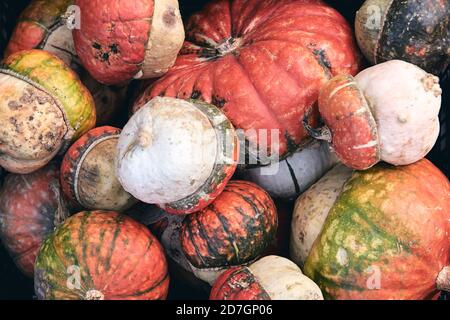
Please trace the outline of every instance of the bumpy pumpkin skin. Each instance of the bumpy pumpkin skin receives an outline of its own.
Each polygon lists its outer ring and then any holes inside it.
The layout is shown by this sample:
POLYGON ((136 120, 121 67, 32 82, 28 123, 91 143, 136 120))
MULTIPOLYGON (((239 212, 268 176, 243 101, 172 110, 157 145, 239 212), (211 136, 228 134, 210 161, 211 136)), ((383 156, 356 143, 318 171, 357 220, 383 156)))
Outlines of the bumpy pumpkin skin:
POLYGON ((275 238, 278 223, 276 207, 268 194, 262 189, 253 183, 242 181, 231 181, 220 195, 206 208, 202 211, 188 216, 183 220, 180 235, 181 247, 189 262, 195 267, 201 269, 220 268, 247 263, 257 258, 271 245, 275 238))
POLYGON ((106 84, 123 84, 134 78, 142 78, 157 77, 163 75, 173 64, 184 40, 184 29, 177 0, 129 0, 125 1, 113 0, 102 1, 82 0, 76 0, 75 4, 80 7, 81 21, 80 29, 74 29, 73 35, 76 51, 84 66, 97 81, 106 84))
POLYGON ((6 128, 0 133, 2 141, 0 163, 6 170, 17 173, 29 173, 42 167, 47 163, 60 151, 65 149, 69 143, 90 129, 95 125, 96 117, 94 102, 89 92, 79 80, 76 74, 65 65, 63 61, 48 52, 40 50, 29 50, 15 53, 4 60, 0 73, 0 117, 6 128))
POLYGON ((331 209, 342 190, 346 182, 352 174, 352 170, 341 164, 336 166, 328 172, 316 183, 299 197, 296 201, 291 223, 290 242, 290 258, 298 265, 302 268, 309 254, 314 242, 321 231, 324 223, 331 209))
MULTIPOLYGON (((203 11, 191 17, 187 26, 187 39, 175 64, 164 77, 152 84, 135 103, 135 111, 153 97, 163 95, 172 97, 200 99, 220 107, 237 129, 267 129, 279 129, 279 146, 273 145, 269 134, 266 154, 276 154, 285 155, 290 152, 294 152, 307 135, 306 131, 298 124, 304 113, 316 102, 320 88, 331 76, 342 73, 356 74, 359 68, 359 56, 350 28, 345 20, 339 13, 318 0, 298 1, 291 0, 273 1, 263 0, 237 1, 216 0, 206 5, 203 11)), ((256 138, 263 136, 258 132, 246 132, 246 138, 254 145, 258 144, 256 138)), ((316 117, 311 117, 314 124, 316 117)))
POLYGON ((37 257, 35 269, 35 293, 39 299, 81 300, 85 299, 110 300, 146 300, 165 299, 168 291, 169 280, 166 261, 162 247, 146 227, 127 217, 114 212, 100 211, 81 212, 69 218, 49 237, 44 242, 37 257), (79 287, 73 276, 77 275, 79 270, 79 287))
POLYGON ((6 247, 20 270, 29 277, 33 277, 34 264, 39 248, 46 237, 69 215, 64 201, 60 192, 59 177, 59 173, 56 164, 49 164, 49 165, 33 173, 25 175, 10 174, 6 178, 1 188, 0 195, 0 235, 2 242, 6 247))
POLYGON ((157 204, 168 212, 175 214, 188 214, 202 210, 218 196, 236 170, 239 145, 235 130, 227 118, 215 106, 199 101, 192 100, 188 101, 165 97, 156 97, 143 108, 133 115, 122 131, 118 144, 117 169, 117 176, 124 189, 141 201, 152 204, 157 204))
POLYGON ((70 29, 66 27, 65 20, 61 17, 65 14, 68 7, 73 4, 74 0, 32 0, 21 14, 16 25, 5 52, 5 57, 22 50, 39 49, 51 52, 60 58, 68 65, 76 68, 75 51, 70 29))
POLYGON ((366 171, 354 173, 330 211, 321 233, 317 239, 305 264, 305 274, 317 283, 326 297, 336 299, 421 299, 432 298, 438 293, 436 283, 437 276, 450 262, 449 252, 450 184, 446 177, 428 160, 423 160, 408 166, 394 167, 384 164, 380 164, 366 171))
POLYGON ((115 168, 115 160, 117 143, 121 130, 117 128, 105 126, 96 128, 89 131, 73 144, 68 150, 61 164, 61 183, 64 193, 74 202, 83 208, 94 210, 105 210, 124 211, 133 205, 136 201, 131 195, 124 190, 114 174, 115 168))
POLYGON ((355 22, 356 36, 359 46, 368 60, 374 64, 394 59, 404 60, 414 64, 431 73, 438 75, 445 71, 450 62, 450 26, 449 17, 450 5, 448 1, 437 1, 433 0, 421 1, 367 0, 357 13, 355 22))
POLYGON ((323 300, 322 294, 318 286, 308 278, 302 274, 301 270, 291 260, 277 256, 267 256, 251 264, 247 267, 239 267, 233 268, 225 272, 218 278, 211 291, 210 300, 323 300))

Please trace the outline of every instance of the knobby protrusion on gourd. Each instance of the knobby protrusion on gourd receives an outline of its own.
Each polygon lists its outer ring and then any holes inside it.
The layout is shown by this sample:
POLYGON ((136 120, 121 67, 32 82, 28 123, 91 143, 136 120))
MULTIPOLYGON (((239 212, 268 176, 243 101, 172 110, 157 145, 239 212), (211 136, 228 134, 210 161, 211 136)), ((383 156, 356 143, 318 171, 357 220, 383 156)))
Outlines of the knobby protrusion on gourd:
POLYGON ((151 133, 147 130, 142 130, 138 135, 137 139, 137 143, 140 147, 145 148, 151 146, 152 142, 152 137, 151 133))

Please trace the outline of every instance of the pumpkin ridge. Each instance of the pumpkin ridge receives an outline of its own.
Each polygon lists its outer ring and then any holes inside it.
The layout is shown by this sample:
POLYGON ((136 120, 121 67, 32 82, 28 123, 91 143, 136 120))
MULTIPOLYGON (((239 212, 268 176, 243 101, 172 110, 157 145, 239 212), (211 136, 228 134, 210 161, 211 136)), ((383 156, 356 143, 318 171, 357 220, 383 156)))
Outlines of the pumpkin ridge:
MULTIPOLYGON (((116 274, 121 268, 127 260, 127 256, 117 265, 116 269, 113 272, 110 277, 110 281, 106 283, 105 284, 102 289, 102 292, 107 292, 107 288, 111 283, 113 281, 118 280, 114 277, 116 274)), ((132 269, 131 267, 130 270, 128 274, 124 275, 123 279, 124 278, 125 278, 132 274, 135 270, 137 265, 139 264, 141 259, 136 259, 136 261, 132 269)), ((153 244, 153 238, 149 238, 148 244, 146 248, 143 253, 141 258, 145 256, 153 244)))
POLYGON ((296 178, 295 173, 292 167, 287 158, 285 159, 290 175, 290 176, 294 184, 295 190, 295 191, 298 195, 300 192, 300 187, 296 178))
MULTIPOLYGON (((205 227, 200 220, 199 214, 196 214, 195 217, 193 215, 192 219, 194 219, 197 225, 198 236, 206 242, 208 250, 209 251, 207 256, 204 258, 208 259, 215 256, 219 257, 222 256, 219 252, 217 247, 214 244, 214 243, 213 239, 210 239, 208 235, 207 235, 205 231, 205 227)), ((210 267, 210 263, 206 263, 205 267, 210 267)), ((187 218, 191 220, 191 217, 187 218)))
MULTIPOLYGON (((194 236, 192 232, 192 223, 190 219, 187 219, 186 224, 183 223, 183 229, 181 233, 180 234, 181 237, 185 239, 185 237, 182 237, 182 234, 188 233, 189 242, 187 244, 186 241, 182 241, 182 246, 187 247, 185 246, 192 245, 196 253, 196 255, 200 260, 200 264, 197 262, 194 264, 199 265, 201 264, 205 265, 207 264, 203 259, 203 257, 195 241, 194 236)), ((192 259, 193 260, 191 256, 187 254, 186 255, 187 257, 192 259)))
MULTIPOLYGON (((317 34, 323 36, 331 36, 340 39, 335 33, 330 32, 327 30, 314 30, 314 32, 310 31, 304 27, 303 29, 304 24, 301 24, 297 26, 292 26, 286 27, 282 25, 279 27, 271 25, 267 25, 259 29, 255 30, 254 34, 251 35, 256 38, 254 38, 255 43, 262 42, 260 41, 268 40, 266 33, 268 31, 273 32, 280 31, 280 36, 283 37, 286 31, 295 31, 311 35, 317 34), (283 29, 278 31, 278 28, 283 29)), ((338 23, 342 23, 342 20, 326 15, 312 15, 310 14, 306 17, 324 18, 325 17, 335 24, 338 23)), ((305 16, 300 14, 299 15, 293 16, 292 14, 288 14, 290 18, 293 17, 297 19, 301 19, 305 16)), ((288 42, 288 40, 286 39, 279 38, 279 40, 288 42)), ((274 21, 277 23, 281 23, 283 21, 274 21)), ((304 43, 301 43, 303 47, 305 47, 304 43)), ((296 40, 292 42, 297 43, 296 40)), ((287 13, 283 13, 284 16, 287 13)), ((270 20, 273 22, 273 19, 270 20)))
POLYGON ((112 239, 110 247, 108 251, 107 259, 105 262, 105 270, 108 271, 110 270, 110 264, 113 252, 114 252, 115 246, 116 241, 121 232, 121 225, 124 219, 124 216, 120 215, 118 215, 115 219, 116 224, 116 228, 114 232, 113 239, 112 239))
MULTIPOLYGON (((254 1, 255 3, 252 4, 253 10, 246 15, 241 15, 246 8, 246 4, 248 6, 252 5, 248 2, 240 7, 240 11, 235 13, 235 18, 238 18, 234 21, 232 21, 232 25, 239 25, 239 16, 242 20, 238 33, 246 36, 250 36, 253 34, 250 32, 245 33, 246 29, 254 22, 254 18, 263 10, 267 10, 267 7, 261 7, 264 2, 262 1, 254 1)), ((271 20, 275 14, 283 8, 283 4, 279 1, 271 4, 272 8, 270 13, 266 13, 266 19, 260 19, 253 27, 252 31, 259 29, 260 26, 265 24, 266 22, 271 20)))
MULTIPOLYGON (((244 192, 250 195, 254 201, 258 203, 264 211, 270 211, 270 207, 273 207, 276 213, 276 208, 276 207, 273 202, 268 204, 266 203, 262 203, 257 195, 253 193, 248 190, 242 189, 238 186, 237 189, 244 193, 244 192)), ((267 217, 268 221, 265 220, 266 217, 262 214, 259 215, 262 216, 262 226, 267 225, 271 225, 267 222, 272 222, 270 218, 274 218, 276 224, 278 224, 278 217, 275 213, 275 217, 267 217)), ((240 180, 242 181, 234 181, 234 185, 238 185, 241 184, 246 185, 251 187, 255 187, 255 185, 246 181, 240 180)), ((263 190, 261 188, 262 194, 270 201, 272 201, 269 194, 263 190)), ((264 231, 264 236, 267 236, 266 230, 264 228, 263 233, 264 231)))
MULTIPOLYGON (((227 224, 226 218, 222 216, 215 206, 213 202, 209 209, 216 215, 221 224, 223 230, 225 234, 227 234, 228 241, 230 245, 235 251, 236 259, 237 260, 239 260, 239 250, 236 250, 237 248, 237 244, 233 246, 233 243, 236 243, 232 233, 231 233, 227 224)), ((227 258, 225 254, 225 260, 229 263, 228 259, 227 258)), ((228 191, 223 191, 226 192, 228 191)))
MULTIPOLYGON (((230 247, 234 252, 235 255, 233 259, 228 260, 228 258, 226 258, 227 263, 234 263, 230 260, 235 260, 235 264, 239 264, 240 262, 238 242, 240 240, 233 237, 233 232, 231 232, 227 219, 219 213, 218 212, 216 208, 215 210, 213 210, 220 222, 224 231, 227 235, 228 240, 230 247)), ((242 209, 240 210, 235 210, 238 212, 243 216, 246 216, 242 209)), ((248 223, 244 225, 248 226, 248 223)))
MULTIPOLYGON (((55 259, 62 268, 56 267, 50 271, 57 273, 55 275, 51 275, 51 279, 47 279, 51 282, 50 285, 52 287, 59 284, 54 281, 53 277, 59 275, 62 279, 68 276, 60 271, 66 269, 66 265, 63 260, 60 254, 56 248, 53 240, 58 232, 61 232, 58 230, 49 237, 44 241, 42 248, 46 246, 53 252, 52 258, 52 262, 55 263, 55 259)), ((57 286, 57 290, 61 290, 73 294, 73 292, 69 291, 68 286, 62 285, 64 286, 57 286)), ((83 287, 84 280, 84 276, 81 272, 80 275, 82 280, 80 284, 81 285, 80 289, 81 293, 87 289, 83 287)), ((78 259, 74 256, 72 256, 74 265, 79 265, 78 259)), ((36 267, 36 271, 40 270, 39 269, 39 260, 37 258, 36 267)), ((76 293, 81 297, 82 296, 80 293, 76 293)), ((63 254, 67 254, 64 251, 63 254)), ((38 258, 41 256, 38 254, 38 258)), ((52 296, 55 297, 55 295, 52 296)), ((47 277, 48 278, 48 274, 47 277)))
POLYGON ((239 57, 233 56, 234 58, 233 60, 235 61, 249 81, 249 82, 259 98, 262 103, 263 106, 264 104, 264 109, 269 113, 276 122, 277 126, 277 127, 281 127, 280 119, 279 119, 277 114, 270 108, 267 100, 265 96, 264 98, 263 96, 252 80, 249 73, 244 65, 239 59, 240 55, 239 57))
POLYGON ((87 212, 83 214, 80 225, 78 236, 78 242, 82 243, 81 248, 82 254, 81 261, 83 262, 85 271, 87 275, 87 278, 89 285, 88 287, 93 288, 95 287, 93 280, 87 261, 87 247, 86 226, 91 217, 91 212, 87 212))
POLYGON ((114 296, 119 298, 122 297, 127 297, 131 296, 132 297, 136 297, 144 295, 156 289, 167 280, 169 279, 169 273, 166 272, 164 276, 161 280, 157 282, 149 288, 147 289, 136 292, 129 295, 120 295, 114 296))
MULTIPOLYGON (((268 234, 266 228, 263 226, 270 226, 270 223, 266 223, 265 217, 263 213, 267 210, 266 209, 261 203, 258 198, 251 194, 253 200, 254 200, 260 204, 263 210, 263 212, 259 211, 259 209, 256 205, 256 204, 252 202, 250 198, 243 195, 243 194, 236 192, 232 190, 228 190, 228 192, 233 193, 241 197, 244 201, 250 205, 253 210, 255 214, 255 216, 250 218, 258 217, 259 219, 261 229, 263 236, 262 238, 267 240, 269 242, 273 241, 273 233, 272 235, 268 234)), ((259 248, 260 247, 265 247, 266 243, 262 240, 259 247, 257 245, 255 249, 259 248)), ((254 251, 258 251, 256 250, 252 250, 254 255, 254 251)), ((240 189, 242 191, 246 191, 241 189, 240 189)))
MULTIPOLYGON (((62 279, 68 276, 60 271, 66 267, 57 250, 54 244, 55 244, 53 240, 58 232, 57 230, 47 238, 43 243, 41 249, 52 250, 49 252, 54 254, 47 255, 44 259, 50 260, 49 255, 52 259, 52 263, 58 263, 63 268, 56 267, 49 271, 54 274, 49 275, 50 272, 39 269, 43 259, 39 254, 36 260, 36 275, 40 275, 35 283, 35 290, 39 298, 40 289, 45 290, 45 295, 49 294, 48 289, 51 288, 52 289, 51 296, 52 300, 56 298, 55 292, 56 293, 55 289, 59 291, 65 292, 70 295, 71 294, 75 294, 65 285, 59 286, 57 281, 54 277, 59 275, 62 279), (49 288, 40 288, 42 280, 43 281, 49 282, 48 286, 49 288)), ((79 290, 82 292, 86 290, 83 286, 83 280, 80 284, 81 286, 79 290)), ((76 295, 81 298, 82 296, 78 291, 76 295)), ((75 264, 78 265, 76 259, 75 260, 75 264)), ((79 275, 83 278, 82 274, 79 275)))

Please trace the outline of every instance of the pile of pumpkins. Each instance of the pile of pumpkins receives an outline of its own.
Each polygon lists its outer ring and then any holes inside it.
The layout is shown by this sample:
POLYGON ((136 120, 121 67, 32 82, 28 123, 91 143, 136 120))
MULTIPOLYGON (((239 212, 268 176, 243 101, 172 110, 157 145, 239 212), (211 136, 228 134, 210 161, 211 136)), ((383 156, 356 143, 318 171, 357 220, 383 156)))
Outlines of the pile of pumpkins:
POLYGON ((431 299, 450 289, 450 185, 447 177, 425 158, 438 139, 442 89, 438 77, 450 64, 450 4, 446 1, 391 1, 367 0, 357 13, 354 31, 337 10, 319 0, 252 0, 213 0, 183 24, 177 0, 74 0, 32 1, 21 15, 9 43, 0 70, 0 166, 9 172, 0 189, 0 236, 18 267, 34 280, 37 299, 166 299, 171 276, 210 293, 211 300, 315 299, 431 299), (113 127, 119 113, 128 107, 130 116, 123 128, 113 127), (280 201, 295 201, 293 212, 278 210, 280 201), (137 83, 130 106, 125 97, 129 83, 137 83), (285 240, 290 241, 287 255, 282 249, 285 240))

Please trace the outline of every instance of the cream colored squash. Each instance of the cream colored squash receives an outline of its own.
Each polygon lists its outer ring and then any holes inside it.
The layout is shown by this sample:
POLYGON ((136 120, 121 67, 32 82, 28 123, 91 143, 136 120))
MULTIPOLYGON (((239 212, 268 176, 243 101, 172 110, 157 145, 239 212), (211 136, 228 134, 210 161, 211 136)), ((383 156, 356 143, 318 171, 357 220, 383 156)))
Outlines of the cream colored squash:
POLYGON ((301 269, 294 263, 288 259, 277 256, 267 256, 251 264, 248 268, 262 287, 268 294, 272 300, 323 300, 323 296, 321 291, 317 285, 310 279, 302 273, 301 269))
POLYGON ((400 60, 392 60, 369 68, 359 73, 355 78, 367 101, 377 124, 378 133, 381 150, 381 160, 394 165, 405 165, 413 163, 425 157, 433 147, 438 137, 440 125, 438 116, 440 111, 442 90, 439 85, 439 78, 428 73, 414 65, 400 60))
POLYGON ((315 241, 319 234, 331 208, 341 192, 344 185, 354 171, 341 164, 335 167, 331 170, 315 184, 298 198, 295 205, 291 225, 290 256, 292 260, 300 266, 303 266, 315 241))

